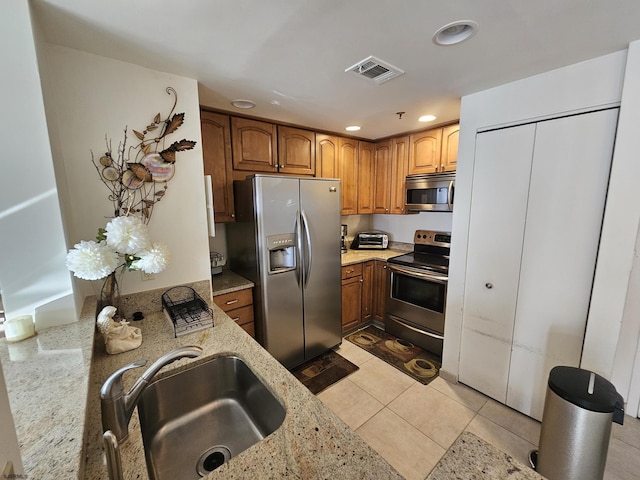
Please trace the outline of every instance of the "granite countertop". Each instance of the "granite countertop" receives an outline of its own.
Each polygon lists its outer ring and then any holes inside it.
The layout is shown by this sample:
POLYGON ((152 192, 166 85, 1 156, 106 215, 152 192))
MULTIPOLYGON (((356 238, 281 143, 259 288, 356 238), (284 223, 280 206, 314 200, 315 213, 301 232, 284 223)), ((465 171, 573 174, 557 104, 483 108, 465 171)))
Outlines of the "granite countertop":
POLYGON ((247 279, 227 269, 223 269, 221 273, 212 276, 212 290, 214 296, 230 293, 236 291, 254 287, 254 283, 247 279))
POLYGON ((389 258, 407 253, 407 250, 403 250, 395 248, 392 249, 378 250, 354 250, 348 249, 347 252, 341 254, 341 265, 343 266, 355 264, 373 260, 380 260, 385 261, 389 258))
POLYGON ((544 480, 544 478, 528 466, 522 464, 509 455, 501 451, 470 432, 463 432, 445 454, 429 475, 426 480, 464 480, 468 479, 517 480, 544 480))
POLYGON ((77 478, 83 462, 83 438, 95 323, 95 302, 86 302, 79 321, 43 330, 34 337, 15 343, 8 343, 5 338, 0 339, 0 357, 26 477, 33 479, 58 478, 77 478))
MULTIPOLYGON (((289 478, 296 479, 402 479, 400 475, 298 381, 221 310, 214 305, 214 328, 174 338, 170 327, 162 313, 153 314, 137 324, 143 332, 143 343, 138 349, 116 355, 107 355, 99 338, 95 342, 87 408, 87 421, 85 447, 86 465, 84 478, 94 480, 109 478, 104 461, 99 399, 99 389, 106 378, 118 368, 141 358, 151 362, 170 350, 185 345, 197 345, 203 347, 205 353, 196 359, 181 360, 162 369, 165 375, 172 370, 201 362, 213 357, 231 354, 241 357, 286 407, 286 416, 280 428, 262 441, 246 450, 205 478, 244 479, 248 478, 275 479, 289 478)), ((134 411, 129 428, 129 438, 120 446, 124 478, 147 479, 147 474, 138 417, 134 411)), ((140 372, 125 374, 125 388, 129 388, 140 372)))

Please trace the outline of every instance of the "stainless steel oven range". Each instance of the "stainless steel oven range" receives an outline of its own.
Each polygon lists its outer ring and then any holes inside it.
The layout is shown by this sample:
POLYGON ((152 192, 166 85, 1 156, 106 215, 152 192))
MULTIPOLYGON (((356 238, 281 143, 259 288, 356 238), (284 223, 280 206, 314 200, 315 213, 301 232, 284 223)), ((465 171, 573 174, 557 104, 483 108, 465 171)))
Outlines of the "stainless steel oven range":
POLYGON ((386 301, 386 310, 384 320, 385 330, 391 334, 409 341, 437 355, 442 355, 444 332, 451 233, 417 230, 414 235, 414 252, 387 259, 389 294, 386 301))

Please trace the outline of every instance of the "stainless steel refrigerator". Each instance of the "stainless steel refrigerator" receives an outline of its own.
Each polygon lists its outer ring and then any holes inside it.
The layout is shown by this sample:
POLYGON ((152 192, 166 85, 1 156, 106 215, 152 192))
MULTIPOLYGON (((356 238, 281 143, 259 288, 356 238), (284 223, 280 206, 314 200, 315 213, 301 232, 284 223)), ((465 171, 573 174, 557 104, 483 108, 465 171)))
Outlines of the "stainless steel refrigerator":
POLYGON ((229 260, 232 270, 254 282, 254 317, 257 339, 267 351, 288 368, 292 368, 341 343, 341 262, 340 239, 341 229, 339 180, 329 179, 265 175, 253 175, 242 181, 234 182, 236 222, 226 224, 229 260))

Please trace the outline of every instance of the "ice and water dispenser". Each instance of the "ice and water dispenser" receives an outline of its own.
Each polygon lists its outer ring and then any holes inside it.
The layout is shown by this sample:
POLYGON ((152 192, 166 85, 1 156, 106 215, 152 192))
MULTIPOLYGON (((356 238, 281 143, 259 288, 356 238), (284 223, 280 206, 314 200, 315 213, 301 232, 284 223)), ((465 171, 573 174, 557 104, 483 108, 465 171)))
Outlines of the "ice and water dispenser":
POLYGON ((282 273, 296 269, 296 243, 294 233, 289 234, 280 234, 267 236, 267 247, 269 254, 268 274, 282 273))

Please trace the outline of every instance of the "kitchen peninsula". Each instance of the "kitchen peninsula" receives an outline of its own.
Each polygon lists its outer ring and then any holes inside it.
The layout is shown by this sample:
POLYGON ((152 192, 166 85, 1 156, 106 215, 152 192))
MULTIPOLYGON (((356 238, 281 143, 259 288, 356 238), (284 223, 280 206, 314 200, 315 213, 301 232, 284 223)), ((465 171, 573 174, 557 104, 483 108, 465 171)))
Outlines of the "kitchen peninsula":
MULTIPOLYGON (((162 313, 151 314, 140 325, 144 340, 139 349, 114 356, 107 356, 99 340, 94 347, 94 358, 89 390, 86 449, 87 462, 84 479, 107 479, 107 472, 103 462, 99 399, 98 390, 103 381, 119 367, 141 358, 152 361, 173 348, 186 345, 198 345, 204 349, 204 354, 197 359, 177 362, 165 368, 165 372, 204 361, 208 358, 232 354, 241 357, 272 391, 286 409, 286 417, 281 427, 264 440, 245 451, 211 474, 210 478, 240 479, 245 478, 389 478, 401 478, 391 467, 274 359, 270 356, 234 322, 213 304, 215 328, 174 338, 162 313)), ((143 447, 137 415, 134 414, 129 425, 130 437, 121 447, 124 478, 147 478, 143 447)), ((132 384, 139 373, 128 374, 125 378, 125 389, 132 384)))

